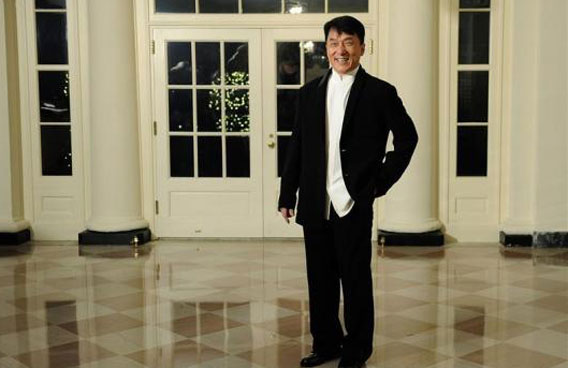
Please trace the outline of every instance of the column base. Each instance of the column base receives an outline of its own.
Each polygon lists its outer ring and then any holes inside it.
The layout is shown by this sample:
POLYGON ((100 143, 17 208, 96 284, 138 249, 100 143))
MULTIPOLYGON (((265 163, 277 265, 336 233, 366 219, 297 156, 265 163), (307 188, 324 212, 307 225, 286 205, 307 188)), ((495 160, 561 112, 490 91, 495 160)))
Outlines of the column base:
POLYGON ((142 229, 138 229, 126 231, 112 232, 99 232, 88 230, 86 230, 78 234, 78 239, 79 245, 132 245, 134 237, 138 237, 138 245, 141 245, 151 240, 151 231, 147 228, 142 229))
POLYGON ((390 246, 394 245, 399 246, 440 246, 444 245, 444 235, 440 230, 418 233, 406 233, 392 232, 381 230, 379 230, 378 235, 380 245, 383 238, 385 246, 390 246))
POLYGON ((531 234, 509 234, 504 231, 500 231, 499 235, 500 243, 506 247, 531 247, 533 242, 533 238, 531 234))
POLYGON ((568 248, 568 232, 535 232, 533 236, 533 247, 538 248, 568 248))
POLYGON ((532 234, 508 234, 502 230, 500 233, 500 243, 507 247, 522 247, 545 248, 568 248, 568 232, 535 232, 532 234))
POLYGON ((30 229, 26 229, 16 232, 0 232, 0 245, 19 245, 23 243, 28 242, 31 238, 31 234, 30 229))

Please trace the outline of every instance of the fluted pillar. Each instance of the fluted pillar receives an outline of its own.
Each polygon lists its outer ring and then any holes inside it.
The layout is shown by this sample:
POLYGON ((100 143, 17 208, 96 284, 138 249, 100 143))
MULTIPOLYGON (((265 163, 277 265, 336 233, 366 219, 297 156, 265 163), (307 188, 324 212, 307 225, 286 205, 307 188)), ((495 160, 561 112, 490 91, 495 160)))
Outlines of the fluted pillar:
POLYGON ((419 142, 409 167, 401 179, 385 196, 384 220, 379 223, 379 237, 385 238, 386 244, 413 244, 438 245, 443 243, 443 236, 439 230, 441 226, 437 213, 438 198, 437 193, 437 118, 438 90, 437 86, 438 70, 438 0, 390 0, 388 4, 388 38, 386 79, 397 87, 398 92, 415 124, 419 135, 419 142))
MULTIPOLYGON (((9 88, 17 86, 17 75, 14 71, 17 65, 9 65, 8 51, 15 53, 15 49, 8 50, 7 45, 15 46, 15 39, 6 39, 6 26, 16 26, 12 23, 8 24, 5 14, 5 1, 0 0, 0 244, 15 245, 22 243, 30 239, 29 222, 23 219, 21 187, 22 183, 21 176, 21 155, 17 153, 20 148, 19 141, 17 93, 17 87, 10 99, 9 88), (10 66, 12 73, 8 72, 10 66)), ((15 64, 15 58, 11 58, 11 64, 15 64)))
POLYGON ((87 224, 88 231, 100 233, 107 233, 105 237, 99 237, 97 241, 90 241, 89 232, 80 234, 80 243, 120 243, 128 241, 130 234, 123 234, 140 229, 147 229, 148 223, 142 218, 141 203, 139 149, 137 114, 136 66, 133 4, 133 0, 97 0, 88 2, 89 97, 91 154, 91 215, 87 224))

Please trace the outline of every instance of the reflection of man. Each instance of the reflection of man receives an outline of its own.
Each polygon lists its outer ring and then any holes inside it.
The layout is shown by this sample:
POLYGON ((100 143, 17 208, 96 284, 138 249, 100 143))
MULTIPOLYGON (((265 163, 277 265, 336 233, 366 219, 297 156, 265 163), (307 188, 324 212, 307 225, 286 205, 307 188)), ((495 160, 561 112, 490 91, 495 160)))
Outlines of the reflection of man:
POLYGON ((297 222, 303 226, 305 243, 310 304, 310 327, 313 338, 312 353, 301 360, 302 367, 316 366, 341 356, 339 367, 361 367, 371 355, 374 325, 374 310, 370 264, 371 258, 371 245, 372 205, 375 197, 383 196, 402 175, 409 163, 417 142, 416 130, 393 86, 366 73, 359 63, 365 49, 363 25, 354 17, 344 16, 330 20, 324 27, 328 60, 332 67, 324 76, 306 84, 299 90, 295 126, 289 146, 284 171, 282 176, 279 209, 286 222, 293 216, 296 203, 296 192, 299 188, 297 222), (338 316, 340 297, 340 283, 343 290, 344 301, 345 337, 338 316), (394 149, 385 154, 388 133, 392 131, 394 149))

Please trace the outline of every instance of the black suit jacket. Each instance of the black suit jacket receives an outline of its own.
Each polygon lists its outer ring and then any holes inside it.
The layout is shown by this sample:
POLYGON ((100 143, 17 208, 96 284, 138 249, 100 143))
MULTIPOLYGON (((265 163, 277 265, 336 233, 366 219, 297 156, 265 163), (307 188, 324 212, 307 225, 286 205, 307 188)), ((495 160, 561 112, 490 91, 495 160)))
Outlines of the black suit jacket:
MULTIPOLYGON (((372 203, 375 197, 383 196, 401 176, 407 167, 418 141, 416 130, 393 86, 368 74, 361 66, 355 77, 347 103, 340 141, 340 150, 342 169, 347 190, 356 203, 372 203), (389 131, 393 133, 393 142, 394 150, 385 153, 389 131)), ((331 72, 331 68, 325 75, 306 84, 299 90, 296 110, 295 125, 287 151, 287 156, 281 180, 280 194, 278 208, 296 208, 296 194, 299 188, 299 196, 296 221, 300 224, 321 224, 325 217, 326 178, 327 164, 325 138, 325 117, 327 85, 331 72)))

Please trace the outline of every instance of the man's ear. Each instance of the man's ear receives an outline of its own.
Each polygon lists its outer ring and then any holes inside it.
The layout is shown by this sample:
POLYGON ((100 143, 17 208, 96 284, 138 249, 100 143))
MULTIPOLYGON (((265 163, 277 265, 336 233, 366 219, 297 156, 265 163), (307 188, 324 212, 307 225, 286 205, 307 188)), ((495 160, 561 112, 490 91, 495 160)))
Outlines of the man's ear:
POLYGON ((362 51, 361 56, 363 56, 365 52, 366 46, 366 45, 364 42, 362 45, 362 51))

